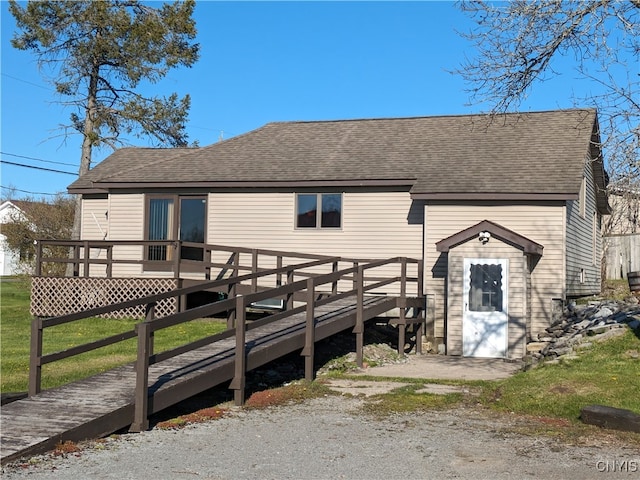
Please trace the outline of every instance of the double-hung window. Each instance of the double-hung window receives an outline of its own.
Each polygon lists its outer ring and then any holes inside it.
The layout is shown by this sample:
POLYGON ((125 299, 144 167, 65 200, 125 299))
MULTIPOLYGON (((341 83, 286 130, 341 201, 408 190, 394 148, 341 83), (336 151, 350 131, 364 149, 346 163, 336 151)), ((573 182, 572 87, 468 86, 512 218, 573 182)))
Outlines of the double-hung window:
MULTIPOLYGON (((184 242, 205 244, 206 197, 200 196, 152 195, 147 197, 147 218, 146 239, 151 241, 178 240, 184 242)), ((165 243, 157 245, 149 245, 147 251, 147 261, 168 261, 173 260, 173 248, 165 243)), ((180 253, 180 259, 197 260, 202 261, 204 257, 204 251, 202 247, 191 245, 182 245, 180 253)))
POLYGON ((296 195, 296 228, 342 228, 342 194, 338 193, 307 193, 296 195))

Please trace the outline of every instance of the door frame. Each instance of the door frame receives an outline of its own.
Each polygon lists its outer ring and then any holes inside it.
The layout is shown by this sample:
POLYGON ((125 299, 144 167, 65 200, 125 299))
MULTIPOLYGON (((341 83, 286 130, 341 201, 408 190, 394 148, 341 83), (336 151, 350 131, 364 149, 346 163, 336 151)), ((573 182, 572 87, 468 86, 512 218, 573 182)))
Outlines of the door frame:
MULTIPOLYGON (((497 358, 507 358, 508 354, 509 336, 509 317, 508 313, 509 289, 509 257, 492 258, 464 257, 463 261, 462 290, 462 324, 461 328, 462 338, 462 355, 472 357, 497 358), (470 289, 470 276, 472 264, 502 265, 502 310, 499 312, 494 311, 488 312, 482 312, 478 311, 471 313, 469 309, 468 301, 470 289), (469 339, 468 331, 472 317, 477 321, 491 322, 497 324, 504 321, 503 333, 504 339, 504 344, 501 348, 500 355, 474 355, 468 353, 469 339)), ((477 343, 474 342, 472 346, 477 347, 477 343)))

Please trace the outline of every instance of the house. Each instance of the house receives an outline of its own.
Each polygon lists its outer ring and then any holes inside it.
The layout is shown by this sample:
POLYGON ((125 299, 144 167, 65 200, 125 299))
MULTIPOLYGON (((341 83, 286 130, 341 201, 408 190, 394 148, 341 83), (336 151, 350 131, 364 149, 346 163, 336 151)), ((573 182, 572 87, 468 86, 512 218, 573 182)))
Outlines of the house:
MULTIPOLYGON (((21 252, 10 248, 6 242, 6 236, 0 230, 0 276, 7 276, 15 275, 21 272, 20 266, 21 252)), ((12 201, 6 200, 0 206, 0 226, 3 226, 17 218, 24 217, 24 212, 16 205, 19 201, 12 201)))
MULTIPOLYGON (((601 216, 609 213, 596 110, 575 109, 528 113, 323 121, 277 122, 207 147, 190 149, 125 148, 117 151, 68 187, 70 193, 83 195, 82 238, 119 240, 154 240, 171 239, 357 258, 411 257, 424 260, 424 290, 429 306, 426 335, 446 348, 446 354, 489 357, 523 357, 527 341, 535 340, 551 322, 553 309, 569 298, 600 292, 601 216)), ((146 248, 132 247, 126 254, 144 262, 121 268, 118 276, 160 276, 172 253, 163 246, 146 248)), ((188 246, 181 251, 182 258, 202 259, 202 249, 188 246)))

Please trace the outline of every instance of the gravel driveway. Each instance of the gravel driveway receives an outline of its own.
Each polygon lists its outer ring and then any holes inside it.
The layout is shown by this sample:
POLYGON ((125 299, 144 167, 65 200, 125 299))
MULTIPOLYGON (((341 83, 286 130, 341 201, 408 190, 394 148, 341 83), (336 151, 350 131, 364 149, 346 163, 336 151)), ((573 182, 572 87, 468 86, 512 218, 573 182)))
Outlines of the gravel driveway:
POLYGON ((3 468, 2 479, 150 479, 407 479, 411 478, 466 479, 573 479, 638 478, 640 469, 640 452, 618 446, 568 446, 546 437, 535 437, 513 433, 518 420, 508 416, 498 416, 469 407, 423 414, 399 415, 380 420, 357 411, 363 400, 342 396, 329 396, 299 404, 260 410, 236 410, 222 419, 177 430, 157 430, 114 437, 66 457, 37 456, 25 465, 15 464, 3 468))

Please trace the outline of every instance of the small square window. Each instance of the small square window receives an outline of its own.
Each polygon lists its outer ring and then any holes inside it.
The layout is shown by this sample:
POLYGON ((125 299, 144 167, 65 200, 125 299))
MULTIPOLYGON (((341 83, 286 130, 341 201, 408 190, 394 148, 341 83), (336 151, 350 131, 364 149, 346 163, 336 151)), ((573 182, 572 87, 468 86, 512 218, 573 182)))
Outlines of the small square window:
POLYGON ((342 204, 342 194, 297 194, 296 201, 296 228, 341 228, 342 204))

